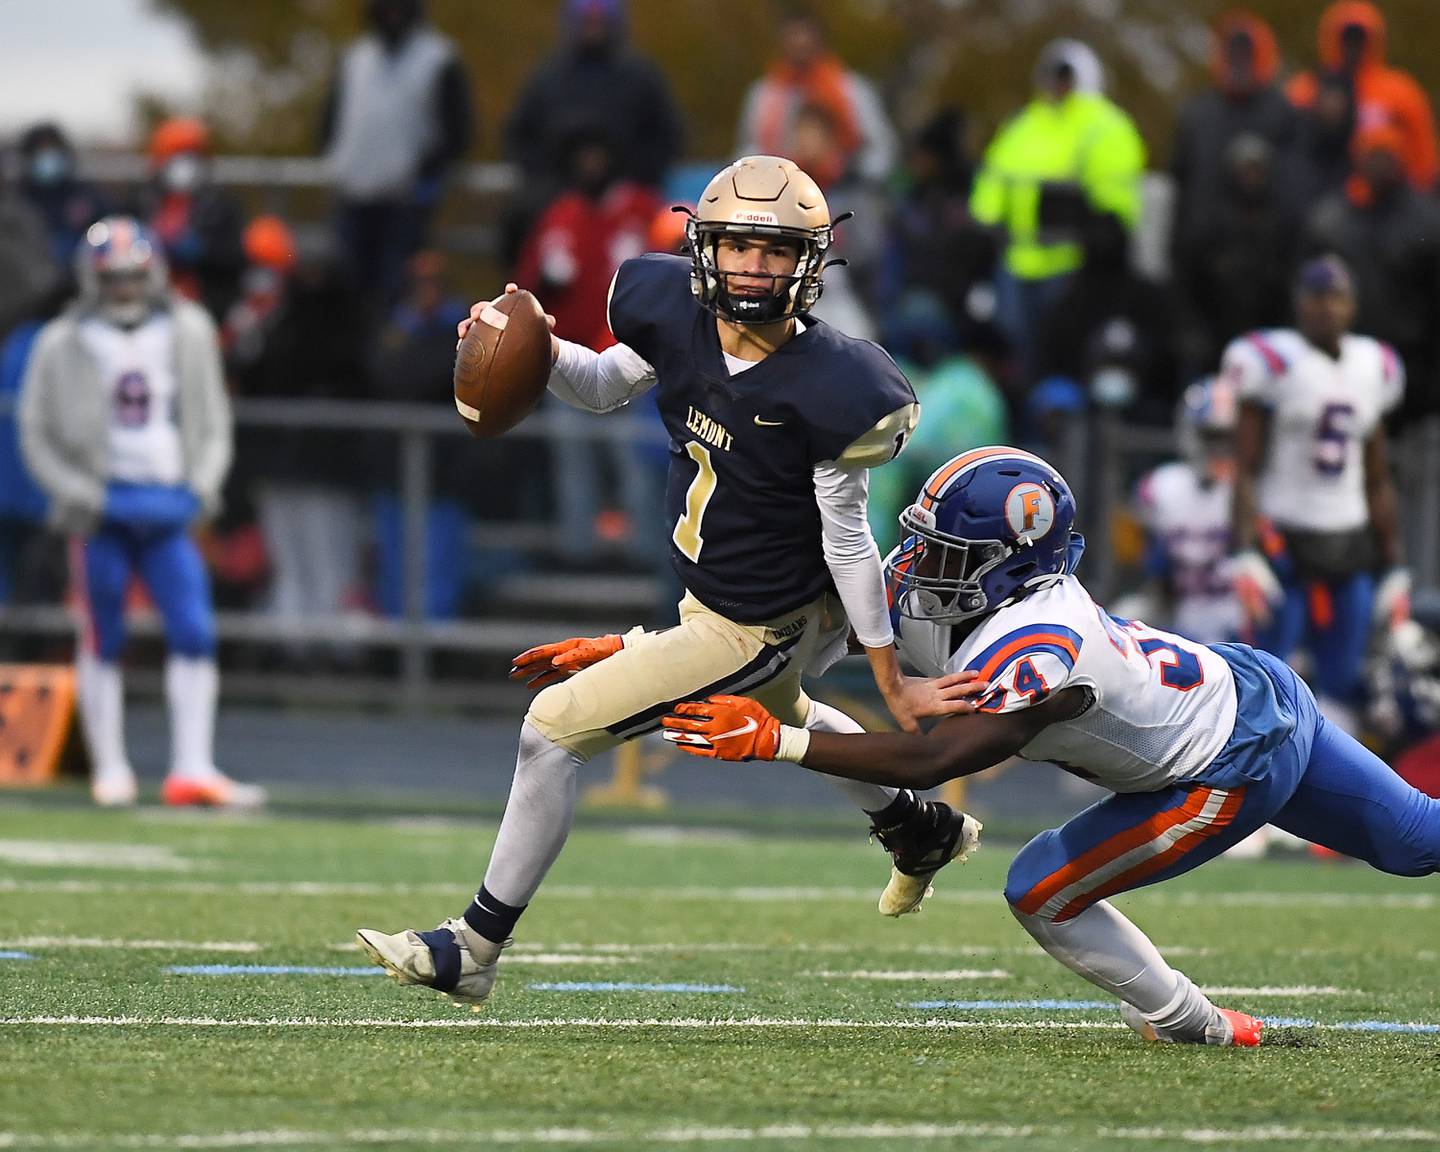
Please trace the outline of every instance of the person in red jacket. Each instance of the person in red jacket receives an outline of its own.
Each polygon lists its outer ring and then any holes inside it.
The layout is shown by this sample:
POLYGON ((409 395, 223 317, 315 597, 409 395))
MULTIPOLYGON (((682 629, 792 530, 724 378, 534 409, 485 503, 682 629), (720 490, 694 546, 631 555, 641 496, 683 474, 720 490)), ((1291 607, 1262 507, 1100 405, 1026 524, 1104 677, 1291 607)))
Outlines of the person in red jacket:
MULTIPOLYGON (((652 188, 618 177, 613 139, 601 122, 588 119, 573 125, 566 137, 567 187, 544 211, 523 243, 513 280, 537 293, 555 319, 556 336, 601 351, 616 343, 607 318, 610 286, 620 264, 647 251, 650 228, 662 204, 652 188)), ((636 454, 629 444, 602 442, 587 436, 586 417, 566 404, 549 405, 559 443, 552 455, 556 508, 562 522, 563 560, 581 567, 593 563, 602 546, 624 539, 642 561, 646 478, 638 466, 636 454), (615 477, 614 490, 606 484, 606 473, 615 477)))
POLYGON ((1349 79, 1355 91, 1357 131, 1388 125, 1398 130, 1404 141, 1404 163, 1411 183, 1421 189, 1432 189, 1440 172, 1435 121, 1429 99, 1417 81, 1407 72, 1386 65, 1386 24, 1380 9, 1365 0, 1339 0, 1329 6, 1321 17, 1318 34, 1320 68, 1295 76, 1286 92, 1297 107, 1308 108, 1316 98, 1323 72, 1338 73, 1349 79))
POLYGON ((523 244, 515 275, 516 282, 535 289, 556 319, 556 335, 601 350, 615 342, 609 331, 606 308, 610 282, 621 263, 646 251, 650 225, 661 205, 653 189, 615 178, 613 149, 601 126, 585 125, 575 129, 569 143, 569 187, 546 208, 523 244))

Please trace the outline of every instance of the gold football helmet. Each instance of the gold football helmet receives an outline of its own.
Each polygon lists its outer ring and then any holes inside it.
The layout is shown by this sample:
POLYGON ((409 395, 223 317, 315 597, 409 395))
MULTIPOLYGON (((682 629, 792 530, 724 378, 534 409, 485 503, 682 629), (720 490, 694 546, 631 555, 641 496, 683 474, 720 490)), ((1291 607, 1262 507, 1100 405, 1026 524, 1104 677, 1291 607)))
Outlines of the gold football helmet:
POLYGON ((742 157, 718 173, 706 187, 685 228, 692 259, 691 290, 702 305, 724 319, 741 324, 764 324, 809 311, 821 297, 826 253, 833 239, 831 215, 817 183, 789 159, 771 156, 742 157), (801 249, 795 273, 776 277, 777 291, 764 298, 731 297, 715 262, 718 239, 725 234, 784 238, 796 241, 801 249))

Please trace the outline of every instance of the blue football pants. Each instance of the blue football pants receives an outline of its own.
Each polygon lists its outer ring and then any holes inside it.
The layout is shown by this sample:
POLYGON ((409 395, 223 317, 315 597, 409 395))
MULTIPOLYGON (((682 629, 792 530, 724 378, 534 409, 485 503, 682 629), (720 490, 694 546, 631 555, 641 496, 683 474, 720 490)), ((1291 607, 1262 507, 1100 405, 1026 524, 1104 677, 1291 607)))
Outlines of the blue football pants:
POLYGON ((1145 793, 1116 794, 1096 803, 1059 828, 1043 832, 1024 847, 1011 864, 1005 890, 1007 901, 1023 912, 1066 921, 1109 895, 1161 882, 1194 869, 1269 824, 1398 876, 1424 876, 1440 870, 1440 802, 1413 788, 1360 743, 1318 714, 1312 696, 1297 683, 1303 694, 1297 699, 1298 729, 1276 752, 1265 778, 1226 790, 1191 782, 1145 793))
POLYGON ((1358 704, 1361 698, 1363 665, 1370 634, 1375 592, 1373 575, 1363 571, 1345 579, 1319 582, 1283 581, 1284 598, 1268 625, 1259 631, 1252 645, 1285 660, 1304 644, 1313 659, 1311 679, 1319 695, 1350 705, 1358 704))
POLYGON ((194 541, 185 527, 133 527, 107 521, 83 543, 84 602, 89 624, 88 643, 103 662, 115 662, 122 653, 126 642, 125 609, 128 587, 133 576, 140 576, 161 617, 170 652, 192 658, 212 658, 217 648, 209 575, 194 541))

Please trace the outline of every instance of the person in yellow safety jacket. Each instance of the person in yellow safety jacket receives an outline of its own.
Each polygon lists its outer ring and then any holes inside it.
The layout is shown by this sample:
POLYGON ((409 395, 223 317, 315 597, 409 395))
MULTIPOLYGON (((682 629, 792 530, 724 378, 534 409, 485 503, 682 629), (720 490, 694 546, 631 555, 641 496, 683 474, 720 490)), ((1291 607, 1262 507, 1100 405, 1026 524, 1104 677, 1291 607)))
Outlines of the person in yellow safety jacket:
POLYGON ((1035 72, 1036 97, 998 131, 985 153, 971 193, 970 211, 979 222, 1004 230, 1006 243, 999 284, 1000 324, 1023 351, 1040 314, 1067 277, 1082 264, 1081 229, 1093 213, 1112 213, 1132 229, 1139 214, 1140 182, 1147 153, 1131 117, 1102 93, 1103 73, 1099 60, 1088 46, 1074 40, 1055 40, 1042 51, 1035 72))

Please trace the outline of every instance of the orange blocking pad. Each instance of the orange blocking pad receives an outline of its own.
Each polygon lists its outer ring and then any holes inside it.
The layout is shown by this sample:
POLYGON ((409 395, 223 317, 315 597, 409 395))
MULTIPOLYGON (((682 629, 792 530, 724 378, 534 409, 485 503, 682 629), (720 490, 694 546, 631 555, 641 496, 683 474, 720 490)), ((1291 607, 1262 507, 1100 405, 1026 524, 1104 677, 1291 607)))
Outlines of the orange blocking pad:
POLYGON ((67 665, 38 665, 0 664, 0 787, 30 787, 52 782, 60 775, 75 717, 76 689, 74 668, 67 665))

